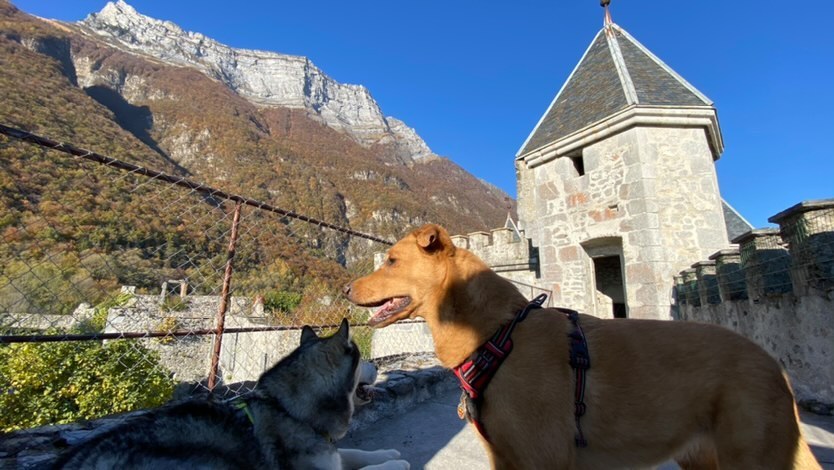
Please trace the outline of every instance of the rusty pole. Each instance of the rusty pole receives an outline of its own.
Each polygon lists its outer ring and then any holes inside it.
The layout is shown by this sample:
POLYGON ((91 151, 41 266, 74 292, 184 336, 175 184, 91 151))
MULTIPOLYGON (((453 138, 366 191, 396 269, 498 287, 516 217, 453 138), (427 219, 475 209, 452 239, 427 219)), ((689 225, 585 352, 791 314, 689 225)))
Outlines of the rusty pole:
POLYGON ((214 389, 216 384, 222 345, 222 338, 225 328, 225 319, 229 304, 231 279, 233 271, 233 263, 236 247, 242 202, 238 201, 235 206, 228 249, 219 308, 217 313, 211 362, 211 366, 208 378, 208 388, 210 392, 214 389))

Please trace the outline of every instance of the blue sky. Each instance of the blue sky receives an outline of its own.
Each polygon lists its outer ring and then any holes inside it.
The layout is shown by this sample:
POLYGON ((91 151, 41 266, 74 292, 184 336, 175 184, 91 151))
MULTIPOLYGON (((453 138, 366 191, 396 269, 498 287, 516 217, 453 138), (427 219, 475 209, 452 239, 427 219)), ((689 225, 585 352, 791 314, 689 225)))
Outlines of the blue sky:
MULTIPOLYGON (((127 0, 142 14, 175 22, 187 30, 200 32, 230 46, 307 56, 328 75, 341 82, 366 85, 386 115, 397 117, 415 129, 435 153, 451 158, 468 171, 516 196, 513 158, 603 23, 603 12, 597 0, 404 2, 371 0, 356 2, 321 0, 315 2, 176 0, 127 0)), ((834 10, 831 2, 799 3, 770 1, 748 2, 709 0, 690 2, 612 0, 612 19, 716 103, 726 149, 716 168, 723 197, 756 227, 769 226, 766 218, 800 201, 834 197, 834 30, 830 23, 834 10)), ((44 17, 75 21, 103 8, 103 0, 12 0, 20 9, 44 17)))

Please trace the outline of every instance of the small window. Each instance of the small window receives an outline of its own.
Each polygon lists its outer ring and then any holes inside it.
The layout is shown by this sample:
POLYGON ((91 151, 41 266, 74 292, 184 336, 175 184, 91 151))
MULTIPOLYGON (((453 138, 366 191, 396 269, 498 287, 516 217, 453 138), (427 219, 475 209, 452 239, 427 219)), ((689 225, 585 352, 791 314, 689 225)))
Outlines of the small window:
POLYGON ((585 169, 584 160, 581 150, 580 152, 567 157, 571 160, 576 171, 578 176, 582 176, 585 175, 585 169))

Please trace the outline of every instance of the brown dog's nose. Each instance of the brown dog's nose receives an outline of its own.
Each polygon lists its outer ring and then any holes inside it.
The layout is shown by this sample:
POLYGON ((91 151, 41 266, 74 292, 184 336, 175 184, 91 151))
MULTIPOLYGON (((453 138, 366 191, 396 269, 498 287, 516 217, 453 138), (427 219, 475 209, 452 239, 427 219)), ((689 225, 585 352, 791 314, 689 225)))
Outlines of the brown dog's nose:
POLYGON ((347 284, 343 287, 342 292, 344 296, 349 298, 351 291, 352 286, 352 282, 347 284))

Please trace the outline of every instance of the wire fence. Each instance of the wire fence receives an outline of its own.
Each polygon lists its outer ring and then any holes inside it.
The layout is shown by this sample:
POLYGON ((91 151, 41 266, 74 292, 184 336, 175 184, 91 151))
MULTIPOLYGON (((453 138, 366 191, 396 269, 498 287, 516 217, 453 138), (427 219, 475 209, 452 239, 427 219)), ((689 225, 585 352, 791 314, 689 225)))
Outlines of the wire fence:
POLYGON ((779 218, 780 227, 754 230, 737 238, 738 247, 719 251, 708 260, 697 263, 677 277, 676 290, 677 303, 698 307, 702 305, 714 305, 729 301, 751 301, 758 304, 790 293, 799 297, 818 296, 827 297, 834 289, 834 200, 812 201, 809 207, 803 207, 802 203, 779 218))
POLYGON ((386 250, 390 241, 197 183, 179 175, 164 173, 0 125, 0 206, 9 209, 0 216, 0 408, 4 409, 0 431, 71 421, 161 404, 173 395, 219 389, 226 393, 245 393, 264 370, 296 347, 303 324, 327 333, 346 316, 352 325, 352 333, 365 358, 375 360, 433 351, 422 322, 404 323, 405 333, 367 328, 368 310, 355 308, 339 293, 345 282, 372 271, 374 253, 386 250))
POLYGON ((737 248, 724 249, 697 263, 677 276, 675 290, 677 319, 710 323, 726 327, 751 339, 773 356, 786 371, 800 405, 824 414, 830 413, 834 395, 832 387, 834 383, 834 343, 831 336, 834 327, 834 199, 802 202, 769 218, 780 227, 753 230, 736 238, 737 248))

